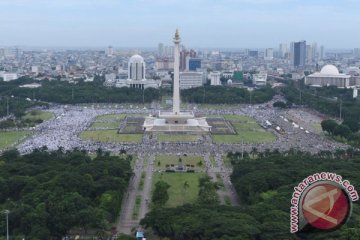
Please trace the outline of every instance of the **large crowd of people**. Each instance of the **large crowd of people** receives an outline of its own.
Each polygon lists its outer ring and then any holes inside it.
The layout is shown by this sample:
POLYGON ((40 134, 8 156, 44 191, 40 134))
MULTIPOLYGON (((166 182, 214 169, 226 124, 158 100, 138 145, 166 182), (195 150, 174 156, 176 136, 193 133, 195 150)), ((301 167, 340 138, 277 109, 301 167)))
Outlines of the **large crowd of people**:
POLYGON ((347 149, 346 145, 332 141, 320 134, 316 133, 315 129, 311 129, 312 121, 318 120, 316 115, 312 118, 310 113, 306 113, 306 118, 300 123, 295 121, 302 118, 298 110, 293 119, 287 119, 287 115, 286 110, 273 108, 271 103, 259 105, 244 105, 232 106, 221 108, 200 108, 196 109, 197 114, 205 115, 225 115, 229 114, 250 116, 255 118, 259 124, 267 128, 267 130, 273 132, 277 138, 274 142, 268 143, 249 144, 245 143, 235 144, 226 143, 222 144, 214 144, 210 136, 204 136, 198 141, 194 142, 170 143, 158 142, 155 136, 151 134, 144 134, 142 143, 122 143, 82 140, 79 136, 81 132, 88 129, 97 116, 108 114, 156 114, 156 110, 131 107, 116 108, 113 106, 101 105, 85 106, 81 105, 73 106, 53 106, 48 110, 56 114, 54 118, 39 125, 34 130, 34 134, 24 142, 17 147, 22 154, 30 152, 34 149, 45 146, 50 150, 56 150, 61 147, 66 150, 75 148, 84 149, 91 152, 95 152, 100 148, 105 151, 118 152, 125 150, 130 153, 148 152, 157 153, 190 153, 202 155, 207 153, 214 154, 221 154, 231 151, 244 151, 251 152, 255 147, 258 151, 273 150, 286 151, 290 149, 295 149, 315 153, 324 150, 334 151, 338 149, 347 149))

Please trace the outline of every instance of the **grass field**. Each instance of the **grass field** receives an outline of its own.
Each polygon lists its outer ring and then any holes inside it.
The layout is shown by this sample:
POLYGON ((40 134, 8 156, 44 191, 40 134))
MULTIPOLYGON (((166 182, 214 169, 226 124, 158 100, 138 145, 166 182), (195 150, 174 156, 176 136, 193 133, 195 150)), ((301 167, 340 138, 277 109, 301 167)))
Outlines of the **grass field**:
POLYGON ((238 134, 236 135, 212 135, 214 142, 218 144, 225 143, 267 143, 272 142, 276 140, 276 138, 274 134, 265 130, 259 125, 257 124, 255 119, 247 116, 228 115, 224 115, 224 118, 232 122, 232 126, 233 125, 238 134))
POLYGON ((155 173, 153 181, 153 190, 156 183, 161 180, 167 182, 171 186, 168 190, 169 195, 169 199, 165 206, 166 207, 174 207, 182 205, 188 203, 193 203, 197 200, 199 189, 199 184, 198 179, 205 175, 202 173, 155 173), (186 181, 188 183, 188 187, 184 187, 186 181))
POLYGON ((158 135, 158 140, 161 142, 193 142, 198 140, 199 136, 197 135, 176 135, 164 134, 160 134, 162 135, 158 135))
POLYGON ((119 134, 118 135, 117 130, 101 130, 97 131, 85 131, 80 134, 80 138, 84 140, 88 140, 106 142, 131 142, 140 143, 142 140, 143 135, 141 134, 119 134))
POLYGON ((135 204, 133 209, 133 213, 132 217, 133 219, 137 219, 137 218, 139 214, 140 207, 141 201, 142 200, 140 195, 137 195, 136 197, 135 204))
POLYGON ((237 121, 255 122, 257 121, 253 118, 248 116, 230 115, 223 115, 223 117, 227 120, 236 122, 237 121))
POLYGON ((174 164, 178 164, 179 162, 179 158, 183 159, 182 160, 182 164, 187 165, 187 164, 192 165, 193 165, 197 168, 201 168, 205 166, 203 157, 199 156, 191 155, 186 156, 166 155, 157 155, 155 159, 155 165, 157 168, 158 169, 163 169, 167 166, 166 165, 174 164), (198 164, 201 160, 202 164, 201 166, 198 166, 198 164))
POLYGON ((38 120, 42 120, 45 121, 50 119, 55 116, 54 115, 54 114, 50 112, 41 111, 35 110, 36 111, 31 111, 29 112, 21 118, 24 120, 28 119, 32 121, 38 120))
POLYGON ((119 128, 119 124, 121 123, 115 122, 94 122, 93 124, 92 122, 91 128, 119 128))
POLYGON ((21 131, 20 131, 0 132, 0 149, 4 149, 16 143, 20 140, 25 137, 29 134, 29 132, 21 131))
POLYGON ((98 121, 111 120, 118 121, 124 119, 126 116, 126 114, 106 114, 108 115, 103 115, 96 117, 96 119, 94 120, 98 121))

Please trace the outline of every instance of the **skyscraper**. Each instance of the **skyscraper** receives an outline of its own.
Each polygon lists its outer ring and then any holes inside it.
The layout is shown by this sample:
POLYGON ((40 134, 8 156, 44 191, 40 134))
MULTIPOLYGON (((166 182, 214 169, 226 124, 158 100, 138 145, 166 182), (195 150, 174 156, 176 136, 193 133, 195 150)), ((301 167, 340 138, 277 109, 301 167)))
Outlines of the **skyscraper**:
POLYGON ((296 67, 304 67, 306 63, 306 41, 301 41, 299 42, 294 42, 292 45, 293 49, 292 50, 293 56, 292 54, 293 62, 293 66, 296 67))
POLYGON ((264 59, 267 60, 273 60, 273 49, 272 48, 268 48, 265 50, 264 59))
POLYGON ((164 55, 164 44, 163 43, 159 43, 158 46, 158 56, 161 57, 164 55))
POLYGON ((113 49, 112 46, 109 46, 106 50, 106 55, 108 56, 112 56, 114 52, 113 53, 113 49))
POLYGON ((280 44, 279 49, 279 56, 280 58, 284 58, 287 52, 287 45, 285 44, 280 44))
POLYGON ((320 49, 320 57, 319 55, 320 60, 323 60, 325 57, 325 50, 324 46, 321 46, 320 49))
POLYGON ((306 45, 306 62, 309 64, 311 64, 313 61, 314 60, 313 55, 312 46, 310 45, 306 45))

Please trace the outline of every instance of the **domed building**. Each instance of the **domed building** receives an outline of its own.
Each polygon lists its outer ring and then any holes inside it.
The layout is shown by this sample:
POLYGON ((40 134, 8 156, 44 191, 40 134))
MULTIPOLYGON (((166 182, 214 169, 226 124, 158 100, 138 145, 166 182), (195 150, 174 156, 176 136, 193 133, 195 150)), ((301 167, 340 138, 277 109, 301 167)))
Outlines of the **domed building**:
POLYGON ((134 55, 129 59, 128 66, 128 79, 131 80, 141 80, 145 81, 145 63, 143 58, 139 55, 134 55))
POLYGON ((126 79, 120 79, 116 82, 115 86, 120 88, 123 87, 136 88, 141 89, 145 89, 150 87, 153 88, 157 88, 161 85, 161 81, 157 81, 152 79, 146 79, 146 65, 144 60, 141 56, 136 54, 132 56, 129 60, 128 65, 128 78, 126 79))
POLYGON ((336 66, 332 65, 325 65, 321 70, 320 72, 316 72, 305 77, 305 84, 307 85, 319 87, 328 86, 335 86, 339 88, 348 88, 349 86, 349 80, 351 76, 349 75, 339 73, 339 72, 336 66))

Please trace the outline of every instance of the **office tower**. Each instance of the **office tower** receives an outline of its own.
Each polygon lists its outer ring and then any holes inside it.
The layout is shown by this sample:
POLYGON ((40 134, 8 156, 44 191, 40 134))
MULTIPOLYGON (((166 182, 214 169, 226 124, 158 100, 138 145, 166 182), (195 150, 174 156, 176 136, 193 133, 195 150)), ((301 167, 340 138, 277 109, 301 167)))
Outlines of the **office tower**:
POLYGON ((164 54, 164 44, 163 43, 159 43, 158 46, 158 56, 162 57, 164 54))
POLYGON ((273 60, 273 49, 272 48, 268 48, 265 50, 264 59, 267 60, 273 60))
POLYGON ((312 46, 310 45, 306 45, 306 61, 309 65, 310 64, 313 62, 313 55, 312 46))
POLYGON ((312 54, 313 60, 317 61, 319 57, 317 44, 316 42, 312 44, 312 54))
POLYGON ((325 57, 325 50, 324 46, 321 46, 320 49, 320 57, 319 55, 320 60, 323 60, 325 57))
POLYGON ((106 55, 109 56, 113 56, 113 52, 114 54, 112 46, 109 46, 106 51, 106 55))
POLYGON ((285 44, 280 44, 279 49, 279 56, 280 58, 284 58, 287 52, 287 45, 285 44))
POLYGON ((191 71, 195 71, 200 68, 201 68, 201 59, 197 58, 189 58, 188 61, 188 70, 191 71))
POLYGON ((217 72, 212 72, 210 73, 211 85, 216 86, 221 85, 220 76, 221 78, 221 73, 216 71, 217 72))
POLYGON ((292 62, 294 67, 304 67, 306 62, 306 41, 299 41, 301 42, 296 42, 292 43, 292 62))
POLYGON ((360 48, 356 48, 353 50, 353 54, 354 58, 359 58, 360 56, 360 48))

